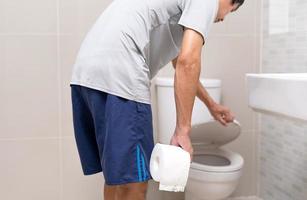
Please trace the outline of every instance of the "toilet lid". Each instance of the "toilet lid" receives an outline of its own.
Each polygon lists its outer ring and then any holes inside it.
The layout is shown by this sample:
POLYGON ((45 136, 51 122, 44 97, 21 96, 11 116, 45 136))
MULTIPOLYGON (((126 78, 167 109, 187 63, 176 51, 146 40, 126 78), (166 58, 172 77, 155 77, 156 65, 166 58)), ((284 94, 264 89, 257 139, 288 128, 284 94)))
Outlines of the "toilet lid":
POLYGON ((241 131, 241 127, 240 123, 236 120, 232 122, 227 123, 227 126, 222 125, 219 121, 213 119, 209 121, 204 123, 203 123, 192 125, 190 137, 193 144, 194 145, 199 145, 203 146, 203 145, 207 147, 212 148, 218 147, 228 143, 234 140, 239 136, 241 131))

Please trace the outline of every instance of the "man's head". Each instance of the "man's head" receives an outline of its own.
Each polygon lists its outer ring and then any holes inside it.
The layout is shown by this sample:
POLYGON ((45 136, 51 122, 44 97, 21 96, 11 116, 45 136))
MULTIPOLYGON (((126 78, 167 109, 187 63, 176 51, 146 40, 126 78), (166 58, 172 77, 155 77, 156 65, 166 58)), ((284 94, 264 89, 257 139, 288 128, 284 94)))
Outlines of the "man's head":
POLYGON ((218 0, 219 2, 219 6, 216 19, 215 18, 215 22, 223 21, 228 13, 236 11, 244 2, 244 0, 218 0))

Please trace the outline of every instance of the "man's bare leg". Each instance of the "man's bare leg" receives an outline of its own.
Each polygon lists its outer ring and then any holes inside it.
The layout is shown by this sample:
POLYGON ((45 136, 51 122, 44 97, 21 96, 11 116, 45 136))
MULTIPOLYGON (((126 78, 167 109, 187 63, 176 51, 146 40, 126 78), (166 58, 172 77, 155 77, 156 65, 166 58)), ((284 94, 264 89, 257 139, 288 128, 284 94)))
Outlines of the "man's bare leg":
POLYGON ((104 200, 115 200, 116 191, 117 189, 117 185, 108 185, 104 184, 104 193, 103 191, 104 196, 104 200))
POLYGON ((145 182, 133 183, 124 184, 120 185, 114 185, 110 186, 105 184, 104 187, 104 199, 107 200, 145 200, 146 198, 146 194, 148 185, 148 181, 145 182))

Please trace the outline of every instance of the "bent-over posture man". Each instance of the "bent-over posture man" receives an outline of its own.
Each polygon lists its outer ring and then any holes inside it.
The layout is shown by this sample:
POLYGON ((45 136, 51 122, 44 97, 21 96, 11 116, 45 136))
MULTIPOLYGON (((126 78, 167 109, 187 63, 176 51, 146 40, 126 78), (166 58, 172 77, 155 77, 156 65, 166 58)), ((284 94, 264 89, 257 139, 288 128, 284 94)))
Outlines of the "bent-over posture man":
POLYGON ((154 143, 153 138, 152 115, 150 97, 150 80, 157 74, 158 70, 171 61, 176 70, 174 80, 177 121, 170 144, 181 147, 190 153, 192 159, 193 151, 189 135, 191 127, 191 117, 195 96, 205 103, 213 117, 224 125, 233 120, 234 116, 227 107, 215 103, 199 81, 201 66, 201 52, 207 38, 210 26, 215 22, 223 21, 227 14, 236 10, 241 6, 244 0, 114 0, 104 11, 87 34, 80 48, 73 70, 70 84, 73 110, 73 119, 75 138, 84 175, 91 175, 102 171, 105 179, 104 200, 145 200, 148 179, 152 179, 149 170, 149 162, 154 143))

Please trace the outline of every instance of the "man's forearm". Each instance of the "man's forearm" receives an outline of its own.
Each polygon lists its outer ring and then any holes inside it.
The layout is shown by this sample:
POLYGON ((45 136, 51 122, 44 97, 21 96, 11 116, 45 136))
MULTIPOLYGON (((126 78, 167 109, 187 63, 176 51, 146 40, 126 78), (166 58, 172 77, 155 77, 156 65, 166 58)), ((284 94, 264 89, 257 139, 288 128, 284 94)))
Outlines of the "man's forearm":
POLYGON ((208 108, 209 108, 215 104, 215 102, 210 96, 204 87, 201 83, 200 81, 199 81, 197 89, 197 96, 201 101, 205 103, 208 108))
MULTIPOLYGON (((196 96, 203 102, 205 103, 208 108, 209 108, 213 105, 215 104, 214 100, 212 99, 206 90, 203 86, 199 80, 198 82, 196 96)), ((177 59, 178 58, 176 58, 172 60, 172 65, 174 69, 176 69, 177 59)))
POLYGON ((177 119, 177 128, 184 129, 183 132, 188 132, 191 127, 191 119, 192 113, 195 97, 197 94, 198 86, 200 71, 200 61, 196 61, 188 64, 182 63, 177 63, 176 67, 174 84, 175 96, 176 105, 177 119))

